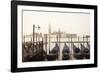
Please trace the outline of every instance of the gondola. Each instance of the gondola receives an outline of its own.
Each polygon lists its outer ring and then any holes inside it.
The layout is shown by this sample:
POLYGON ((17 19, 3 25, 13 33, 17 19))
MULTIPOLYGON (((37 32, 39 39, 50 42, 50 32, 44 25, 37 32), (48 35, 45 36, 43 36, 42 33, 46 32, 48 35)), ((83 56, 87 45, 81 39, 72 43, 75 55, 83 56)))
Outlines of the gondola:
POLYGON ((35 48, 37 48, 33 51, 35 51, 34 54, 35 52, 33 59, 31 60, 36 61, 44 61, 45 59, 45 51, 43 49, 43 42, 42 41, 38 43, 40 44, 36 44, 35 48))
POLYGON ((42 41, 33 45, 32 43, 31 45, 27 43, 29 45, 26 46, 26 50, 24 46, 23 45, 24 51, 24 55, 26 55, 23 60, 25 62, 38 61, 44 61, 45 57, 44 55, 45 51, 43 49, 43 42, 42 41))
POLYGON ((90 45, 88 43, 86 47, 83 47, 85 46, 81 44, 82 53, 85 59, 90 59, 90 45))
POLYGON ((27 42, 25 43, 22 44, 23 51, 22 49, 23 52, 22 55, 23 53, 22 57, 23 55, 22 60, 24 62, 30 61, 29 48, 31 47, 29 43, 27 42))
POLYGON ((69 48, 66 44, 65 42, 65 44, 62 51, 62 60, 69 60, 70 58, 70 52, 69 48))
POLYGON ((49 55, 47 55, 47 60, 50 61, 57 60, 58 58, 59 51, 59 47, 57 43, 56 43, 54 47, 49 53, 49 55))
POLYGON ((73 55, 75 59, 83 59, 83 56, 81 52, 80 48, 76 47, 73 43, 73 55))
POLYGON ((90 44, 87 43, 87 47, 88 51, 87 52, 86 59, 90 59, 90 44))

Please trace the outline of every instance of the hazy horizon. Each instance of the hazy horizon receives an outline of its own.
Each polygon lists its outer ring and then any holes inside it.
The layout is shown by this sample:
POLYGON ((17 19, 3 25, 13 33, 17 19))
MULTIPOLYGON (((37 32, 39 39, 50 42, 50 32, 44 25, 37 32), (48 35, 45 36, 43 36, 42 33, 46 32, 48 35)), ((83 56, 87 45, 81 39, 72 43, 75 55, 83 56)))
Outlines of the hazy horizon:
POLYGON ((49 25, 50 23, 51 27, 51 31, 53 32, 54 31, 58 31, 60 29, 61 32, 64 32, 74 34, 72 33, 79 35, 84 35, 82 34, 86 35, 90 35, 90 23, 91 25, 90 20, 90 14, 74 13, 65 13, 49 12, 45 12, 29 11, 23 11, 23 35, 27 35, 32 33, 33 28, 32 28, 34 23, 35 26, 39 25, 40 26, 40 30, 37 29, 37 27, 35 31, 41 33, 48 33, 49 25))

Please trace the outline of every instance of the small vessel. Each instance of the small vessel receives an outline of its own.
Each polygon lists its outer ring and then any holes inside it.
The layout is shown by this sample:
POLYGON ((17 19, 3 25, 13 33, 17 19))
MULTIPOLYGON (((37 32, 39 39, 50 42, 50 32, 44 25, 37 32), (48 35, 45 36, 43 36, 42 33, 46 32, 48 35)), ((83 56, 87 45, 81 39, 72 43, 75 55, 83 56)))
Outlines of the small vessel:
POLYGON ((51 61, 54 60, 58 59, 59 49, 60 49, 57 43, 56 43, 54 47, 50 52, 48 56, 47 54, 47 60, 51 61))
POLYGON ((83 55, 85 59, 90 59, 90 45, 88 43, 86 47, 85 46, 81 44, 82 54, 83 55))
POLYGON ((62 60, 69 60, 70 58, 70 52, 69 48, 66 44, 65 42, 65 44, 62 51, 62 60))
POLYGON ((73 43, 73 55, 75 59, 83 59, 83 56, 81 52, 80 48, 76 47, 73 43))
POLYGON ((45 55, 44 57, 45 51, 43 49, 43 41, 39 41, 38 44, 36 41, 36 44, 33 44, 29 42, 24 45, 23 46, 23 51, 24 55, 23 58, 23 62, 27 62, 36 61, 44 61, 45 57, 45 55))
POLYGON ((43 41, 40 41, 39 44, 36 44, 35 49, 33 53, 34 53, 34 55, 32 59, 34 61, 44 61, 45 57, 45 51, 43 49, 43 41))

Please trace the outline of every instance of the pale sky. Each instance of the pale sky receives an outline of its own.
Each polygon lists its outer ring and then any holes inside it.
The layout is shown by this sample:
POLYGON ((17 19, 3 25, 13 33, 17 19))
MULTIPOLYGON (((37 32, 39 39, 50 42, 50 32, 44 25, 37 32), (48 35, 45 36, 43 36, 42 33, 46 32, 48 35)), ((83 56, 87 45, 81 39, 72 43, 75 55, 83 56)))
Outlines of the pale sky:
POLYGON ((54 31, 58 31, 59 28, 62 32, 70 33, 74 34, 73 33, 80 35, 84 35, 82 34, 87 35, 91 34, 90 33, 90 14, 76 13, 66 13, 50 12, 45 12, 29 11, 23 11, 23 33, 24 35, 28 35, 28 34, 32 33, 32 27, 34 23, 37 27, 38 24, 40 26, 40 30, 36 29, 37 32, 48 33, 48 28, 50 23, 51 27, 51 30, 54 31))

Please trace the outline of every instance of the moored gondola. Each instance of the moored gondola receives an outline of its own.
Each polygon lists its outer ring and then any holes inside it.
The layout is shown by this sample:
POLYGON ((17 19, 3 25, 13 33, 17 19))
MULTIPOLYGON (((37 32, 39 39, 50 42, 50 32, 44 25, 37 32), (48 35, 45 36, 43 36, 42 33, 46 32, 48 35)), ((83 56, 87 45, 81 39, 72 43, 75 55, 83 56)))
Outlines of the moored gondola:
POLYGON ((57 43, 56 43, 54 47, 49 53, 49 55, 47 55, 47 60, 51 61, 56 60, 58 59, 59 49, 59 47, 57 43))
POLYGON ((62 60, 69 60, 70 58, 70 52, 69 48, 66 44, 65 42, 65 44, 62 51, 62 60))
POLYGON ((32 59, 34 61, 44 61, 45 59, 45 51, 43 49, 43 41, 40 41, 42 42, 38 42, 40 43, 36 45, 36 48, 34 53, 35 53, 32 59))
POLYGON ((43 49, 43 41, 39 41, 41 42, 36 42, 36 44, 28 43, 24 44, 23 47, 23 54, 24 52, 23 58, 23 62, 27 62, 36 61, 44 61, 45 57, 44 54, 45 56, 45 51, 43 49), (31 45, 30 46, 30 44, 31 44, 31 45))
POLYGON ((85 59, 90 59, 90 45, 88 43, 86 47, 85 46, 81 44, 82 54, 83 55, 85 59))
POLYGON ((83 59, 83 56, 81 52, 81 49, 77 47, 73 44, 73 55, 75 59, 83 59))

